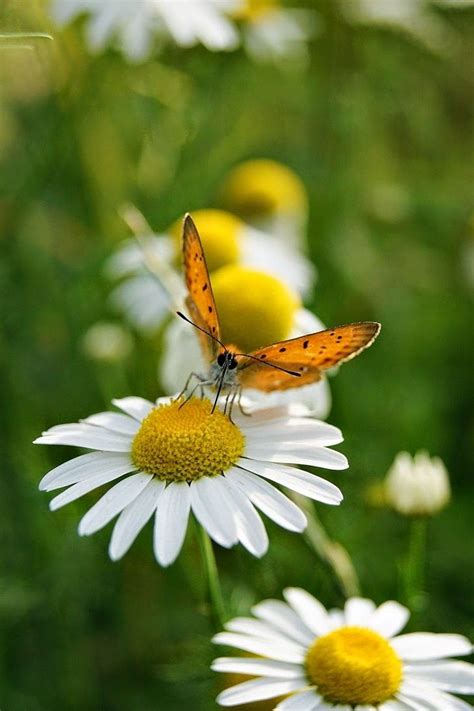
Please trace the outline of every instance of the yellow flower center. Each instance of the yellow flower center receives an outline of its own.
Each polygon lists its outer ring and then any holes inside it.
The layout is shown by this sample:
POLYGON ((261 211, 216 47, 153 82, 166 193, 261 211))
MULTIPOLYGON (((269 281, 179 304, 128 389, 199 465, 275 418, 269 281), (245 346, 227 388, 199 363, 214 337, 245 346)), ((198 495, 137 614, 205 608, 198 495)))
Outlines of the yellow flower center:
POLYGON ((219 270, 213 275, 212 284, 222 330, 221 339, 226 343, 236 343, 243 352, 248 352, 265 345, 289 338, 293 324, 295 312, 300 305, 298 297, 285 285, 276 278, 261 272, 240 266, 227 266, 219 270))
POLYGON ((280 6, 279 0, 244 0, 241 6, 232 13, 235 20, 249 21, 251 22, 259 19, 280 6))
MULTIPOLYGON (((225 265, 238 263, 240 255, 239 244, 240 234, 244 226, 241 220, 233 215, 222 210, 212 209, 202 209, 191 213, 200 235, 204 250, 209 271, 211 272, 225 265)), ((180 219, 172 225, 169 231, 175 242, 176 256, 177 261, 180 265, 182 261, 182 220, 180 219)))
POLYGON ((330 633, 316 640, 309 649, 306 659, 306 666, 308 677, 325 700, 335 704, 364 705, 377 705, 391 698, 399 689, 402 677, 402 663, 387 640, 374 631, 359 627, 345 627, 330 633))
POLYGON ((165 481, 187 481, 196 480, 204 476, 217 476, 235 464, 243 452, 245 440, 241 431, 218 409, 211 413, 212 405, 208 399, 193 398, 183 405, 183 400, 176 400, 168 404, 155 407, 143 421, 133 441, 132 448, 132 458, 135 465, 142 471, 153 474, 158 478, 165 481))
POLYGON ((307 208, 307 199, 305 187, 299 177, 287 167, 272 160, 261 159, 242 163, 232 170, 228 177, 223 190, 223 196, 228 206, 242 216, 251 218, 281 212, 304 212, 307 208))

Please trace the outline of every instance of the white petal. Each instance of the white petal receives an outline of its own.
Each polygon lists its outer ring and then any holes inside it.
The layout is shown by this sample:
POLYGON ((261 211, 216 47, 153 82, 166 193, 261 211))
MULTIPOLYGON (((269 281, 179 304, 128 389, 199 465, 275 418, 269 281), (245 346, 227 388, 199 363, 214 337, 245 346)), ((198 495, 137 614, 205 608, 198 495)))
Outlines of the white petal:
POLYGON ((167 486, 160 498, 156 514, 154 533, 154 551, 157 561, 163 566, 167 566, 173 563, 180 552, 186 534, 191 500, 190 487, 186 482, 176 482, 167 486))
POLYGON ((346 457, 341 453, 331 449, 309 445, 296 443, 292 448, 285 451, 275 450, 271 443, 246 443, 245 456, 251 458, 264 461, 294 464, 300 464, 337 470, 347 469, 349 465, 346 457))
POLYGON ((88 478, 73 485, 52 499, 49 504, 50 511, 53 511, 79 498, 93 490, 122 476, 124 473, 128 473, 128 466, 127 471, 123 471, 124 467, 122 469, 106 471, 88 478))
POLYGON ((236 544, 238 540, 236 525, 231 504, 229 503, 227 490, 220 476, 214 477, 203 477, 191 484, 191 506, 194 514, 199 522, 205 529, 211 538, 224 547, 229 548, 236 544))
POLYGON ((78 531, 80 535, 90 535, 106 525, 108 523, 130 503, 131 503, 146 486, 152 475, 139 472, 130 476, 120 482, 102 496, 102 498, 90 509, 80 521, 78 531))
POLYGON ((117 476, 127 473, 136 468, 132 462, 129 455, 120 453, 113 453, 93 452, 79 456, 60 465, 53 469, 44 476, 39 485, 39 490, 49 491, 76 483, 97 475, 102 474, 117 472, 117 476))
POLYGON ((115 399, 112 401, 114 405, 135 419, 141 421, 147 416, 154 407, 153 403, 140 397, 130 396, 120 399, 115 399))
POLYGON ((372 614, 375 610, 375 604, 370 600, 358 597, 354 597, 347 600, 344 608, 345 622, 347 626, 358 626, 363 627, 367 626, 372 614))
POLYGON ((291 420, 291 414, 289 405, 278 405, 278 406, 267 408, 258 408, 251 411, 250 415, 244 415, 237 410, 233 414, 233 418, 238 426, 245 432, 251 428, 255 427, 259 427, 265 424, 269 425, 277 423, 283 423, 291 420))
POLYGON ((282 442, 286 444, 303 440, 308 442, 316 446, 326 446, 338 444, 343 441, 342 433, 338 428, 324 422, 307 418, 295 417, 282 422, 275 424, 256 426, 249 428, 245 435, 247 441, 251 442, 260 443, 261 441, 282 442))
POLYGON ((467 695, 474 693, 474 665, 461 661, 442 661, 444 662, 420 663, 405 666, 404 670, 404 674, 407 679, 413 678, 432 683, 437 688, 445 691, 449 691, 467 695))
POLYGON ((309 629, 316 635, 321 636, 329 632, 332 628, 329 616, 326 610, 322 604, 305 590, 297 588, 286 588, 283 593, 285 598, 298 615, 299 615, 309 629))
POLYGON ((396 637, 391 640, 391 644, 399 656, 404 660, 425 660, 470 654, 472 650, 472 646, 468 639, 460 635, 454 634, 418 633, 412 633, 396 637))
POLYGON ((289 530, 300 532, 306 527, 307 523, 306 517, 303 513, 294 503, 275 488, 257 476, 240 469, 234 468, 225 474, 242 489, 255 506, 261 510, 277 524, 289 530))
POLYGON ((226 630, 245 634, 247 636, 256 637, 265 640, 273 640, 279 643, 285 643, 288 641, 288 637, 275 629, 274 627, 260 620, 253 618, 238 617, 230 620, 224 624, 226 630))
POLYGON ((422 709, 427 709, 430 711, 472 711, 472 706, 461 700, 449 694, 434 688, 431 684, 411 679, 405 679, 402 683, 399 695, 406 703, 418 703, 422 709))
POLYGON ((58 431, 59 427, 52 432, 50 430, 42 436, 33 441, 37 444, 56 444, 83 447, 90 449, 96 449, 104 451, 121 452, 129 452, 131 448, 131 437, 113 432, 96 426, 83 424, 77 424, 74 430, 71 425, 69 430, 58 431))
POLYGON ((217 698, 217 702, 223 706, 232 706, 272 698, 295 691, 305 687, 307 684, 306 678, 302 677, 300 679, 279 681, 272 679, 263 678, 244 682, 222 692, 217 698))
POLYGON ((272 639, 265 640, 231 632, 221 632, 214 636, 212 641, 217 644, 221 644, 232 647, 257 655, 280 661, 299 664, 304 663, 306 649, 302 646, 288 640, 283 643, 279 643, 272 639))
POLYGON ((88 423, 93 425, 100 426, 112 431, 134 436, 140 427, 140 424, 134 419, 128 416, 113 412, 101 412, 88 417, 83 420, 84 423, 88 423))
POLYGON ((263 620, 278 629, 291 639, 303 645, 308 646, 314 641, 314 635, 307 627, 293 609, 284 602, 277 600, 265 600, 252 608, 252 613, 258 618, 263 620))
POLYGON ((312 711, 315 709, 320 708, 321 697, 312 689, 310 689, 305 691, 292 695, 283 700, 275 707, 275 711, 312 711))
POLYGON ((409 705, 398 698, 396 699, 392 699, 384 703, 378 707, 378 711, 413 711, 413 706, 409 705))
POLYGON ((302 674, 302 669, 301 665, 268 659, 257 659, 241 657, 222 657, 214 660, 211 665, 212 671, 238 674, 253 675, 289 679, 300 678, 302 674))
POLYGON ((237 529, 237 533, 239 540, 248 551, 257 557, 263 556, 266 552, 268 548, 268 536, 264 525, 259 515, 246 495, 239 489, 237 485, 233 484, 230 478, 226 477, 225 480, 226 485, 230 490, 230 499, 234 514, 237 529))
POLYGON ((372 615, 370 622, 367 626, 388 638, 392 637, 404 628, 409 618, 410 614, 409 610, 395 601, 388 601, 381 604, 372 615))
POLYGON ((318 476, 302 470, 280 464, 270 464, 254 460, 248 460, 242 459, 239 466, 245 467, 248 470, 315 500, 334 505, 338 505, 342 500, 343 496, 339 488, 330 482, 318 476))
POLYGON ((112 560, 117 560, 123 556, 128 550, 142 529, 151 517, 156 508, 159 497, 164 487, 164 483, 152 478, 136 498, 129 504, 125 508, 120 515, 114 527, 109 547, 109 555, 112 560))

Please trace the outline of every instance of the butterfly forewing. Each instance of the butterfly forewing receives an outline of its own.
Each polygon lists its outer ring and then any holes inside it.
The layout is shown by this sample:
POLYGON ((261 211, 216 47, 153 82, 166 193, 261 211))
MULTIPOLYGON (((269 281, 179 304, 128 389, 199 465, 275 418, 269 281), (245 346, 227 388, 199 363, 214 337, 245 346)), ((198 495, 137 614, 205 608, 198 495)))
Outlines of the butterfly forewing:
POLYGON ((338 327, 280 342, 257 350, 251 353, 252 358, 243 358, 239 364, 239 381, 242 386, 267 391, 289 389, 320 380, 323 372, 356 356, 363 350, 372 344, 380 330, 380 324, 373 322, 361 322, 338 327), (292 372, 287 373, 275 368, 270 367, 264 363, 272 364, 292 372))
MULTIPOLYGON (((192 320, 214 338, 220 339, 220 327, 213 293, 202 245, 197 229, 191 217, 186 215, 183 228, 183 251, 185 279, 188 291, 186 302, 192 320)), ((205 356, 210 361, 215 358, 219 349, 218 343, 200 332, 200 343, 205 356)))

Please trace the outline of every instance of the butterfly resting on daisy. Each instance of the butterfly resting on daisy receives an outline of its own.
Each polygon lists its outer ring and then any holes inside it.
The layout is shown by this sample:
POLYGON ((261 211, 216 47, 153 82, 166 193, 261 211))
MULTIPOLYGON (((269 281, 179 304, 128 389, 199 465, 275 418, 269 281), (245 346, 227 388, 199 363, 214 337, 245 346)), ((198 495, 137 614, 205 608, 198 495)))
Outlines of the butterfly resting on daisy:
POLYGON ((219 319, 205 256, 199 234, 191 216, 186 214, 183 226, 183 252, 185 280, 188 293, 186 300, 189 317, 178 311, 178 315, 197 329, 203 356, 209 364, 209 370, 204 376, 196 373, 191 373, 181 393, 186 393, 191 380, 194 376, 198 381, 188 396, 188 400, 198 388, 210 387, 216 390, 214 410, 221 394, 227 394, 225 409, 231 412, 236 396, 239 404, 243 388, 252 388, 264 392, 283 391, 320 381, 326 371, 353 358, 371 345, 379 334, 381 327, 379 323, 370 321, 358 322, 332 328, 267 345, 248 353, 238 353, 233 346, 222 342, 219 319))

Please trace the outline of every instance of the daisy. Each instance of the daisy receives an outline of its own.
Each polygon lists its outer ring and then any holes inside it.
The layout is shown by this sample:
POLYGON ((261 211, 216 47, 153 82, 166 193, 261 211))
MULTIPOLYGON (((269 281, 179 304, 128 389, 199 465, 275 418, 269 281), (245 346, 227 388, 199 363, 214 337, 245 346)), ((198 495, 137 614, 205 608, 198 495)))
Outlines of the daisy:
POLYGON ((473 707, 449 693, 474 694, 474 666, 465 662, 448 660, 448 657, 466 655, 473 651, 470 642, 463 636, 452 634, 415 633, 399 635, 409 617, 409 611, 397 602, 388 601, 378 607, 370 600, 355 597, 348 600, 343 610, 327 611, 319 601, 302 589, 290 588, 284 591, 285 602, 274 600, 263 601, 252 609, 254 617, 232 619, 226 626, 227 631, 215 635, 213 642, 238 649, 257 657, 225 657, 216 659, 212 665, 214 671, 258 677, 225 690, 216 699, 221 706, 232 706, 285 696, 274 708, 280 711, 452 711, 467 711, 473 707))
POLYGON ((398 513, 408 516, 431 516, 439 512, 450 502, 450 486, 448 473, 441 459, 437 457, 430 458, 427 452, 420 451, 412 458, 408 452, 400 452, 396 457, 387 475, 385 482, 385 494, 386 502, 398 513))
MULTIPOLYGON (((249 352, 263 345, 322 330, 326 328, 317 317, 302 306, 299 297, 281 281, 263 272, 234 265, 230 265, 213 272, 212 285, 220 320, 223 341, 234 345, 239 352, 249 352)), ((209 365, 203 357, 195 330, 180 319, 174 318, 164 331, 162 354, 159 367, 159 379, 166 393, 180 391, 184 386, 183 373, 196 372, 201 374, 207 372, 209 365)), ((294 402, 303 403, 309 408, 314 416, 324 419, 328 416, 331 406, 331 394, 327 379, 324 378, 316 383, 283 391, 264 393, 246 388, 244 393, 252 403, 262 406, 273 406, 294 402)))
POLYGON ((55 0, 52 5, 52 15, 59 24, 67 24, 79 15, 85 14, 89 16, 86 32, 87 43, 93 52, 101 52, 116 38, 126 58, 133 62, 143 61, 151 54, 155 40, 161 45, 172 40, 177 46, 185 48, 201 44, 211 51, 234 50, 241 39, 229 14, 236 6, 238 0, 55 0))
POLYGON ((342 501, 342 493, 333 483, 294 466, 305 465, 338 470, 348 466, 345 456, 329 447, 342 441, 341 432, 334 426, 312 419, 301 409, 284 407, 258 410, 245 417, 234 409, 232 422, 218 407, 213 413, 210 400, 193 398, 184 405, 178 399, 160 398, 155 404, 137 396, 113 401, 122 412, 102 412, 77 423, 55 426, 43 433, 34 443, 78 446, 93 450, 53 469, 41 480, 40 489, 46 491, 68 487, 49 502, 52 511, 106 484, 115 483, 83 517, 79 524, 79 535, 89 535, 104 527, 117 516, 109 547, 110 557, 115 561, 124 555, 147 522, 155 514, 153 551, 157 560, 163 566, 171 565, 183 545, 190 511, 215 542, 227 548, 240 543, 255 556, 261 557, 268 548, 267 534, 257 508, 280 526, 299 533, 307 526, 305 516, 299 508, 272 484, 279 484, 321 502, 336 505, 342 501))

